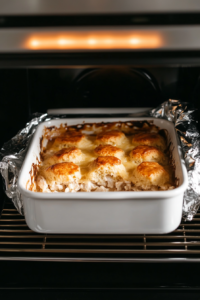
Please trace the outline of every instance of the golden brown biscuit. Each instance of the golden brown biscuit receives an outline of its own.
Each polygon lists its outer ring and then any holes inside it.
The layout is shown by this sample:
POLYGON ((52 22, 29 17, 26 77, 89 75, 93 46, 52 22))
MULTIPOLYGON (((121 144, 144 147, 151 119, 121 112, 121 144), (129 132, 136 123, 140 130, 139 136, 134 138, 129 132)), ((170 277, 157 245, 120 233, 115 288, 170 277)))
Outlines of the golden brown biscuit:
POLYGON ((112 187, 114 185, 114 181, 118 181, 122 179, 126 179, 127 178, 127 174, 126 170, 124 166, 121 162, 121 160, 113 156, 100 156, 92 162, 90 163, 89 168, 90 166, 89 176, 88 176, 91 181, 100 185, 112 187))
POLYGON ((111 131, 102 132, 96 136, 96 143, 99 144, 105 144, 118 145, 122 143, 125 139, 126 138, 123 132, 115 130, 111 130, 111 131))
POLYGON ((70 132, 72 133, 68 133, 64 136, 55 138, 53 145, 54 148, 56 148, 60 149, 72 146, 76 146, 78 147, 82 146, 86 139, 84 134, 77 132, 70 132))
POLYGON ((124 151, 121 149, 117 147, 110 145, 100 145, 94 149, 94 153, 99 156, 116 156, 114 157, 120 158, 124 155, 124 151))
POLYGON ((81 161, 83 157, 82 152, 81 150, 76 147, 71 147, 67 148, 64 148, 58 151, 51 156, 46 159, 45 158, 44 164, 48 164, 52 165, 57 163, 66 162, 70 162, 77 163, 81 161))
POLYGON ((153 162, 157 162, 164 163, 165 161, 165 157, 163 153, 158 149, 152 146, 141 145, 143 146, 138 146, 135 148, 130 152, 130 156, 131 160, 138 164, 146 161, 153 162))
POLYGON ((170 178, 168 173, 162 166, 155 162, 143 162, 134 170, 133 175, 132 181, 136 186, 140 186, 144 189, 149 189, 149 187, 154 186, 160 186, 158 187, 164 186, 168 184, 170 178))
POLYGON ((97 168, 106 166, 110 166, 121 165, 121 160, 115 157, 111 156, 99 156, 98 158, 93 161, 91 167, 96 169, 97 168))
POLYGON ((68 184, 69 182, 73 182, 81 178, 80 171, 80 167, 75 164, 71 162, 61 162, 63 163, 58 163, 51 166, 42 170, 41 173, 41 174, 45 179, 47 183, 51 185, 54 182, 62 184, 68 184))
POLYGON ((139 133, 133 136, 132 143, 136 146, 140 145, 144 145, 153 146, 158 148, 162 150, 164 150, 166 147, 165 139, 160 135, 155 133, 139 133))

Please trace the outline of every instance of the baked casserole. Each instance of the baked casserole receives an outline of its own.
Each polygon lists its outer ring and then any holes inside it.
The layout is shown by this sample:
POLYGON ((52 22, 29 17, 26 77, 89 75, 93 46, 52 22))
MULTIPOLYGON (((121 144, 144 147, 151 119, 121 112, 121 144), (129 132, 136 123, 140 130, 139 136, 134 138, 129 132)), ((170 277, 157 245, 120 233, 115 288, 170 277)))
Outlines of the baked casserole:
POLYGON ((46 146, 41 146, 40 161, 33 174, 29 188, 30 190, 38 192, 63 192, 67 193, 72 192, 94 192, 125 191, 158 191, 174 189, 177 185, 177 181, 175 177, 175 169, 171 155, 169 138, 167 130, 161 130, 151 122, 143 121, 131 121, 127 122, 95 123, 86 123, 73 126, 67 126, 67 124, 62 124, 58 127, 46 127, 42 139, 46 146))

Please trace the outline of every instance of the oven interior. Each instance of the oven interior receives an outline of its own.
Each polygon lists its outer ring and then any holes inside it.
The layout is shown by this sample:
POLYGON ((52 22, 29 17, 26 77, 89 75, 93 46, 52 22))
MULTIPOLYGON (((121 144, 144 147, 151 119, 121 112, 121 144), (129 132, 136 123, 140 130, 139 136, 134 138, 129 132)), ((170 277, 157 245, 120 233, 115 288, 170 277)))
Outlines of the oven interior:
MULTIPOLYGON (((59 109, 65 109, 65 113, 70 117, 84 116, 89 117, 89 113, 82 112, 81 108, 96 108, 91 114, 98 117, 98 108, 103 108, 104 116, 122 116, 129 115, 129 109, 125 112, 119 109, 129 108, 145 108, 155 107, 169 99, 179 99, 190 104, 191 108, 198 108, 200 92, 200 66, 159 66, 145 67, 121 65, 100 66, 85 66, 79 67, 75 66, 54 68, 6 68, 0 70, 0 77, 1 87, 0 91, 1 105, 0 131, 1 145, 16 134, 33 116, 35 112, 47 113, 47 111, 54 112, 59 109), (112 113, 113 108, 118 108, 117 112, 112 113)), ((17 212, 12 203, 5 195, 1 184, 1 207, 3 208, 0 221, 0 231, 2 235, 0 239, 0 255, 5 255, 13 256, 14 249, 19 249, 16 255, 20 257, 39 256, 57 259, 61 256, 66 259, 75 259, 81 256, 83 260, 92 259, 103 260, 116 259, 121 260, 128 259, 132 260, 140 258, 156 259, 181 258, 198 256, 200 252, 199 235, 198 231, 200 220, 197 214, 192 222, 182 222, 177 230, 167 235, 153 236, 98 236, 42 235, 32 232, 27 226, 23 217, 17 212)), ((198 109, 196 116, 198 120, 198 109)))
MULTIPOLYGON (((156 291, 158 297, 160 292, 170 294, 168 287, 175 289, 184 288, 187 284, 193 288, 199 284, 194 273, 194 262, 199 260, 200 254, 200 210, 191 222, 182 221, 179 227, 172 233, 165 235, 54 235, 38 234, 30 230, 26 224, 24 217, 19 214, 10 200, 4 193, 2 182, 1 187, 0 207, 1 211, 0 224, 0 256, 1 264, 5 271, 1 284, 4 288, 16 285, 34 290, 52 288, 52 295, 57 295, 59 289, 65 296, 69 290, 80 295, 84 291, 90 290, 89 297, 93 297, 96 292, 103 297, 107 289, 120 289, 129 295, 134 289, 134 295, 142 291, 143 295, 151 296, 152 291, 156 291), (14 276, 10 279, 10 270, 17 270, 21 269, 19 280, 14 276), (187 261, 187 272, 184 274, 185 266, 187 261), (66 262, 79 263, 66 265, 66 262), (27 275, 32 269, 32 275, 27 275), (95 289, 93 295, 91 289, 95 289), (69 273, 66 274, 66 267, 69 273)), ((196 65, 130 65, 89 65, 84 64, 80 66, 65 65, 56 67, 47 66, 33 67, 8 67, 0 69, 0 91, 1 107, 0 130, 0 142, 1 146, 18 132, 33 116, 35 112, 45 113, 49 110, 65 109, 65 113, 71 117, 88 117, 88 113, 82 112, 81 108, 105 108, 103 116, 111 117, 113 108, 145 108, 155 107, 169 98, 189 102, 192 108, 199 108, 200 86, 200 66, 196 65), (70 111, 71 107, 76 110, 70 111)), ((121 117, 130 114, 119 111, 113 115, 121 117)), ((94 111, 92 116, 98 116, 98 110, 94 111)), ((198 121, 199 115, 198 109, 196 115, 198 121)))

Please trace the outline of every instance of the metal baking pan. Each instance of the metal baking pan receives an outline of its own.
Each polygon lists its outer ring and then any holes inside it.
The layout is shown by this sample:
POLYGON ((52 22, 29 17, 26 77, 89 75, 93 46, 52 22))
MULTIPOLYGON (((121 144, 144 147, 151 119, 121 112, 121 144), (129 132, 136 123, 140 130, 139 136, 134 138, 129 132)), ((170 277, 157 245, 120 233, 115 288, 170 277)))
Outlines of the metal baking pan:
MULTIPOLYGON (((33 163, 37 163, 37 158, 40 158, 40 140, 43 134, 44 127, 58 126, 63 123, 70 125, 82 124, 83 122, 92 123, 103 122, 130 121, 130 118, 105 118, 89 119, 61 119, 49 121, 42 123, 38 126, 29 148, 18 179, 18 187, 21 193, 24 206, 25 218, 28 225, 33 231, 44 233, 101 234, 154 234, 167 233, 176 229, 180 224, 182 213, 183 196, 184 192, 187 187, 187 173, 181 150, 174 126, 172 123, 166 120, 153 118, 145 118, 146 121, 153 121, 155 125, 168 131, 172 145, 172 155, 176 166, 175 175, 179 180, 179 186, 173 190, 161 191, 143 191, 135 192, 131 191, 109 192, 93 192, 89 193, 85 192, 71 193, 49 193, 33 192, 26 189, 27 182, 30 177, 30 171, 33 163)), ((144 118, 132 118, 131 121, 144 121, 144 118)))

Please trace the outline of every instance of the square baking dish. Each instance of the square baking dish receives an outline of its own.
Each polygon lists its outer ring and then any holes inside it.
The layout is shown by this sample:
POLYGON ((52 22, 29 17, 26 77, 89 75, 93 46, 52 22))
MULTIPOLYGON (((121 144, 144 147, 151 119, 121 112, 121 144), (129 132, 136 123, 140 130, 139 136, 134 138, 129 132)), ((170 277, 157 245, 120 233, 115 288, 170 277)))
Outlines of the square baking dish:
POLYGON ((30 178, 30 172, 33 163, 37 165, 40 154, 40 141, 43 134, 44 127, 57 126, 59 128, 60 124, 75 125, 85 122, 89 123, 125 121, 144 121, 144 118, 91 118, 81 119, 60 119, 48 121, 40 124, 37 129, 32 140, 21 170, 18 181, 18 187, 23 201, 25 217, 28 226, 34 231, 42 233, 85 234, 159 234, 168 233, 176 229, 179 225, 181 220, 182 214, 183 194, 187 187, 187 173, 180 146, 173 123, 166 120, 151 118, 145 118, 148 121, 152 121, 157 126, 168 131, 172 145, 172 155, 176 165, 175 175, 179 180, 179 186, 173 190, 161 191, 141 191, 137 192, 131 191, 105 192, 50 193, 34 192, 26 189, 27 182, 30 178))

